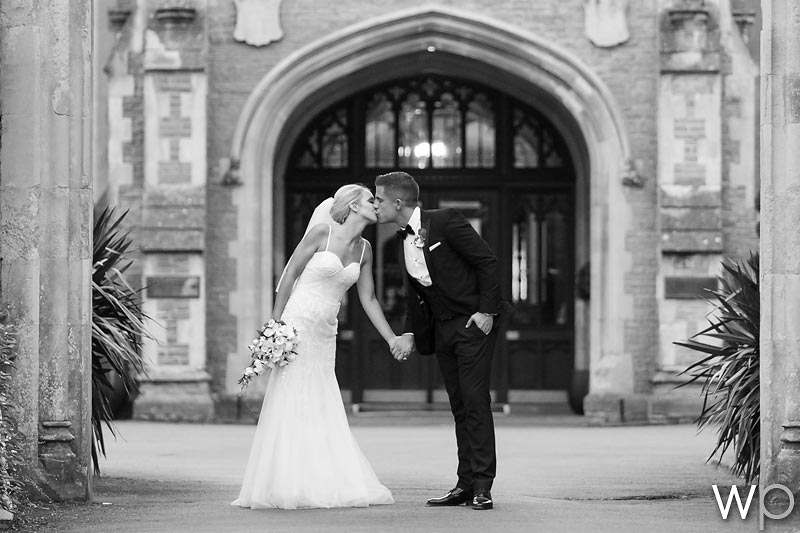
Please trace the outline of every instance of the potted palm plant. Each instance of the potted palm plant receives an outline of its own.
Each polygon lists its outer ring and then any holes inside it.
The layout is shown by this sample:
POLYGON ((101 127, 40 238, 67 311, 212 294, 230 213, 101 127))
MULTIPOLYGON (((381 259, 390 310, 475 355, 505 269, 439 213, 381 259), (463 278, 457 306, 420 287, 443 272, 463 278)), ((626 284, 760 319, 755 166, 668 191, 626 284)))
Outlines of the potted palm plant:
POLYGON ((141 309, 140 289, 134 288, 124 276, 133 262, 126 258, 132 243, 129 233, 120 227, 128 211, 117 216, 114 208, 107 207, 95 216, 94 232, 92 286, 92 427, 93 431, 92 454, 95 470, 99 472, 98 451, 105 455, 103 424, 115 435, 112 422, 120 402, 119 388, 127 398, 135 398, 138 393, 138 379, 145 371, 141 355, 141 345, 143 338, 149 337, 144 324, 144 316, 141 309))
POLYGON ((751 253, 749 259, 742 261, 726 260, 722 261, 723 275, 719 277, 719 288, 711 292, 710 302, 715 308, 709 319, 710 325, 687 340, 674 343, 704 354, 701 358, 683 371, 691 379, 679 386, 695 383, 702 385, 703 406, 696 423, 701 430, 709 426, 717 426, 717 443, 708 460, 716 456, 720 465, 725 451, 732 450, 731 473, 744 478, 746 483, 754 482, 758 477, 760 461, 760 442, 759 331, 760 325, 759 258, 758 253, 751 253))

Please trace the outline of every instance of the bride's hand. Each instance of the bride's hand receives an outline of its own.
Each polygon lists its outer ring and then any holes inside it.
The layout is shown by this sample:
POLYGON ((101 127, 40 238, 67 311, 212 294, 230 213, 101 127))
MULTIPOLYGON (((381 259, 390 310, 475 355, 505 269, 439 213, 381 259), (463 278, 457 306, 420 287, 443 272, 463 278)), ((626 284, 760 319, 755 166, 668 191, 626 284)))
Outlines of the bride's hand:
POLYGON ((396 360, 401 361, 405 361, 410 354, 410 350, 406 345, 406 343, 402 336, 395 335, 389 343, 390 349, 393 356, 396 360))

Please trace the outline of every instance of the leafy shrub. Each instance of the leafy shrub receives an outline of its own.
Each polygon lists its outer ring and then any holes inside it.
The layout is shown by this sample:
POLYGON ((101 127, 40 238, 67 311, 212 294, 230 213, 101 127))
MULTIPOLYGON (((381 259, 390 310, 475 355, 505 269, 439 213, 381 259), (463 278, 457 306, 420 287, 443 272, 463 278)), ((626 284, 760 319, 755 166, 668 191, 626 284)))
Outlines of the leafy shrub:
POLYGON ((14 406, 11 401, 11 385, 13 365, 16 356, 17 336, 17 327, 10 321, 8 310, 0 311, 0 508, 16 515, 18 511, 27 501, 25 486, 27 485, 22 454, 22 439, 17 428, 14 416, 14 406))

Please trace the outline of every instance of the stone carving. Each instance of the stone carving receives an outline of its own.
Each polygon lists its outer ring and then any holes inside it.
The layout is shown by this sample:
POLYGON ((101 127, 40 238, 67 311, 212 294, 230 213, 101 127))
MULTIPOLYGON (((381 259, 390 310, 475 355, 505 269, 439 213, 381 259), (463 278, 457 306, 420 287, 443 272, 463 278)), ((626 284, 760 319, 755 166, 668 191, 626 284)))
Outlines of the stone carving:
POLYGON ((630 37, 627 24, 626 11, 629 0, 584 0, 585 30, 586 37, 597 47, 611 47, 619 45, 627 41, 630 37))
POLYGON ((628 159, 625 163, 621 179, 621 181, 624 186, 640 188, 644 186, 644 179, 640 170, 641 162, 628 159))
POLYGON ((675 0, 663 13, 660 23, 661 43, 661 72, 717 72, 721 67, 719 15, 718 10, 713 4, 704 0, 675 0))
POLYGON ((281 0, 234 0, 237 18, 233 36, 236 40, 254 46, 262 46, 281 39, 284 35, 280 23, 280 10, 281 0))

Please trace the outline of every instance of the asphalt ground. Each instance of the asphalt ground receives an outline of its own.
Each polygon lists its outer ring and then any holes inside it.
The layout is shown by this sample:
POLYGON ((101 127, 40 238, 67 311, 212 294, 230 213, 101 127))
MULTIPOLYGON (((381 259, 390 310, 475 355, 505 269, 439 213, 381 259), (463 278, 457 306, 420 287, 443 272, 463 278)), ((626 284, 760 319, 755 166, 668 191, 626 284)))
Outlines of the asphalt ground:
MULTIPOLYGON (((118 439, 107 441, 107 458, 101 461, 102 475, 94 479, 94 501, 87 503, 49 504, 42 507, 29 525, 34 531, 85 532, 238 532, 274 531, 409 532, 415 531, 502 532, 738 532, 759 530, 758 494, 754 498, 745 521, 734 507, 723 521, 711 486, 717 484, 726 502, 730 486, 737 482, 726 470, 705 462, 714 442, 714 432, 697 433, 693 425, 590 427, 581 416, 496 416, 498 471, 493 491, 495 510, 478 512, 468 507, 427 508, 424 500, 440 495, 455 484, 456 449, 452 424, 447 413, 415 414, 373 413, 350 416, 353 433, 382 482, 392 490, 396 504, 363 508, 299 510, 253 510, 230 507, 229 502, 236 498, 255 426, 171 424, 128 421, 118 423, 118 439)), ((767 531, 800 531, 795 520, 767 520, 767 531)), ((744 497, 750 488, 738 482, 744 497)))

